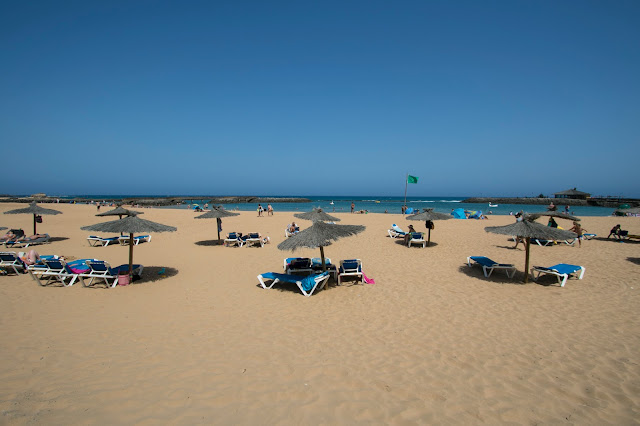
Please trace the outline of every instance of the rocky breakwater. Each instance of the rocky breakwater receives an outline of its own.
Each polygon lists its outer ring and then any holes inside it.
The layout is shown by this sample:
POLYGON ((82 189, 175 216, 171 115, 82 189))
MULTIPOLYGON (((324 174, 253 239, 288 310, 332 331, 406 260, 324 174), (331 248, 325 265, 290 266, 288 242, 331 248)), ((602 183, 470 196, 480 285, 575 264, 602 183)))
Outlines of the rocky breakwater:
POLYGON ((191 203, 194 200, 206 200, 210 203, 215 204, 231 204, 254 203, 298 203, 309 202, 312 200, 305 198, 289 198, 267 197, 245 196, 208 197, 204 196, 194 196, 192 197, 174 197, 126 199, 122 200, 125 204, 145 206, 166 206, 191 203))

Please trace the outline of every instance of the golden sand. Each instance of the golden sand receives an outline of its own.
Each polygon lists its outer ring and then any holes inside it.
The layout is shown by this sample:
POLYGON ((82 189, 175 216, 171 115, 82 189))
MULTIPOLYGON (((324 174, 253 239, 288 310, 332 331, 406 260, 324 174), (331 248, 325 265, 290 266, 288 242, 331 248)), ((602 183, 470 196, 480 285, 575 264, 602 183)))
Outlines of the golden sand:
MULTIPOLYGON (((193 211, 145 208, 143 218, 179 228, 177 232, 154 234, 151 242, 134 247, 134 261, 147 267, 146 280, 114 289, 74 287, 40 287, 27 275, 0 277, 0 424, 499 424, 637 424, 640 418, 640 321, 638 317, 640 255, 638 243, 601 239, 619 221, 631 233, 640 233, 639 218, 584 217, 583 228, 599 236, 578 246, 532 246, 531 265, 578 264, 587 269, 583 280, 570 279, 562 289, 552 279, 523 285, 524 252, 504 236, 485 233, 484 226, 510 224, 514 218, 496 215, 485 221, 455 220, 437 221, 430 248, 409 248, 386 236, 390 224, 409 225, 400 215, 336 213, 344 224, 365 224, 366 232, 334 243, 324 251, 333 260, 361 258, 365 271, 377 284, 333 284, 307 299, 292 285, 263 290, 255 277, 262 272, 281 272, 283 259, 293 254, 276 249, 293 214, 278 212, 269 217, 257 217, 255 212, 242 212, 240 216, 223 219, 224 231, 261 232, 273 241, 263 248, 227 248, 210 244, 216 237, 216 220, 195 220, 193 211), (499 270, 486 280, 479 267, 467 268, 466 256, 481 255, 518 266, 513 280, 499 270), (156 274, 163 266, 166 278, 156 274)), ((93 205, 52 205, 65 214, 45 217, 38 230, 54 237, 53 243, 37 247, 39 254, 56 254, 71 258, 98 258, 119 266, 129 260, 126 246, 90 247, 80 226, 101 222, 93 205)), ((32 231, 31 215, 3 215, 1 225, 32 231)), ((292 255, 316 257, 320 250, 307 249, 292 255)), ((1 212, 21 207, 4 203, 1 212)), ((296 219, 303 229, 310 223, 296 219)))

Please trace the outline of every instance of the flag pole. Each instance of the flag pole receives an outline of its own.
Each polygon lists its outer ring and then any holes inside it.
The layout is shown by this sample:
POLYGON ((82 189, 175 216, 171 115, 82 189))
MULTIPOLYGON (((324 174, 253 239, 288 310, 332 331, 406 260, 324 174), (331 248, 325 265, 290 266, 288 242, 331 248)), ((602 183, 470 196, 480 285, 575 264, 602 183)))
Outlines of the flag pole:
POLYGON ((403 214, 405 214, 406 210, 404 207, 406 207, 407 190, 408 182, 408 173, 406 174, 405 183, 405 190, 404 199, 403 210, 403 214))

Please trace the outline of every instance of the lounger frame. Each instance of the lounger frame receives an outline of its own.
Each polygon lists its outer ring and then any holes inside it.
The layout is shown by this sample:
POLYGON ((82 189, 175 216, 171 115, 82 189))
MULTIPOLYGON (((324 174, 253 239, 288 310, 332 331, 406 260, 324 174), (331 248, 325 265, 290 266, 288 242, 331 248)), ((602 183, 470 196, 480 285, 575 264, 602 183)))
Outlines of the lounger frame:
POLYGON ((321 290, 325 285, 329 277, 329 273, 327 272, 312 276, 315 283, 311 290, 305 291, 302 284, 304 280, 310 278, 308 277, 286 274, 281 274, 271 272, 259 275, 257 277, 261 285, 265 289, 271 289, 277 282, 295 283, 304 296, 309 297, 317 290, 321 290), (271 284, 267 286, 265 280, 272 280, 271 284))
POLYGON ((508 278, 513 278, 515 274, 516 270, 515 266, 512 264, 501 264, 494 261, 484 256, 468 256, 467 259, 467 264, 469 267, 473 266, 471 262, 473 262, 481 266, 485 277, 490 277, 493 271, 497 269, 504 270, 508 278))
POLYGON ((560 265, 555 265, 549 268, 545 267, 535 266, 531 268, 531 273, 533 277, 534 281, 538 282, 537 281, 542 274, 552 275, 556 276, 561 287, 564 287, 569 277, 577 275, 577 279, 581 280, 583 277, 586 269, 582 266, 576 265, 571 265, 580 268, 573 272, 565 273, 561 273, 556 269, 554 269, 554 266, 558 266, 560 265))

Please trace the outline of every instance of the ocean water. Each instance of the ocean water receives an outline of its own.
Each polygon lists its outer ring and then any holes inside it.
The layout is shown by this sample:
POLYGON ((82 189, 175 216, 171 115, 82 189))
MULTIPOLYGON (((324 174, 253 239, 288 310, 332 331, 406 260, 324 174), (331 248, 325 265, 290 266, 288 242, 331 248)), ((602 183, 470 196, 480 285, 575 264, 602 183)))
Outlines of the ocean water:
MULTIPOLYGON (((404 197, 386 197, 364 196, 336 197, 326 196, 302 196, 312 201, 301 203, 271 203, 275 212, 304 212, 319 207, 329 213, 334 212, 350 212, 351 203, 354 203, 356 212, 362 211, 366 213, 401 213, 401 208, 404 203, 404 197)), ((407 206, 417 211, 427 208, 432 208, 439 213, 449 213, 456 208, 462 208, 469 211, 481 211, 486 215, 508 215, 522 210, 529 213, 546 212, 547 205, 505 204, 490 208, 488 204, 462 203, 467 197, 407 197, 407 206)), ((608 216, 612 214, 615 208, 584 206, 570 206, 570 213, 576 216, 608 216)), ((257 211, 258 203, 232 203, 223 205, 226 210, 257 211)), ((202 206, 211 200, 194 197, 183 205, 169 206, 162 208, 173 208, 186 209, 195 204, 202 206)), ((95 199, 111 199, 129 198, 133 196, 97 196, 82 196, 95 199)), ((272 197, 295 197, 293 196, 268 196, 272 197)), ((563 204, 558 203, 560 210, 563 204)), ((267 203, 262 205, 266 209, 267 203)))

